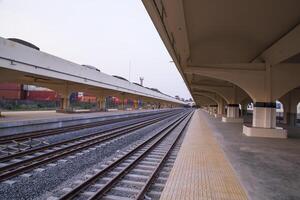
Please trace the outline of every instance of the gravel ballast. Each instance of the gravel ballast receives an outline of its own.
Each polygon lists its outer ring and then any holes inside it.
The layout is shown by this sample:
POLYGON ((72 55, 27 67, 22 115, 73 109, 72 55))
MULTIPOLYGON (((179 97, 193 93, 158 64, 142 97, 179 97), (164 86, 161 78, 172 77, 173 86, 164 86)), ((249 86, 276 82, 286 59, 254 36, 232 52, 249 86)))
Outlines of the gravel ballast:
MULTIPOLYGON (((122 151, 137 141, 154 133, 156 129, 172 119, 167 119, 155 124, 133 132, 133 133, 103 144, 82 152, 62 159, 49 165, 43 166, 37 170, 28 172, 29 177, 23 176, 19 176, 10 180, 16 182, 4 183, 0 183, 0 199, 48 199, 46 198, 60 192, 64 188, 69 188, 72 183, 88 174, 92 170, 99 168, 105 161, 119 152, 122 151)), ((72 138, 80 135, 90 133, 93 131, 98 131, 102 129, 109 128, 110 124, 105 127, 97 127, 89 130, 75 131, 73 133, 65 134, 49 138, 46 140, 50 143, 72 138)), ((122 123, 129 123, 127 122, 120 122, 120 127, 122 123)))

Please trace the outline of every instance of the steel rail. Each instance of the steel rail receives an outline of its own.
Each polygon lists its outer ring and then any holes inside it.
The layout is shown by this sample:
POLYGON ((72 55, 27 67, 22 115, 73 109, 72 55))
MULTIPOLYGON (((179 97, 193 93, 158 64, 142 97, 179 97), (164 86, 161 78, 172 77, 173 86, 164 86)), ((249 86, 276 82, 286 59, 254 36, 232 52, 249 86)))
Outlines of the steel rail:
MULTIPOLYGON (((124 117, 116 119, 110 119, 102 121, 86 123, 84 124, 74 125, 63 127, 51 129, 39 130, 40 131, 27 132, 19 134, 0 136, 0 144, 4 145, 2 144, 12 143, 12 141, 24 141, 30 139, 44 137, 58 134, 62 134, 66 132, 74 131, 83 129, 84 128, 90 128, 104 125, 108 125, 114 123, 126 121, 134 119, 140 118, 141 116, 131 116, 129 117, 124 117)), ((142 117, 153 116, 165 113, 174 112, 174 111, 170 110, 172 111, 168 111, 157 113, 148 113, 142 116, 142 117)), ((77 121, 75 120, 69 120, 72 121, 77 121)))
MULTIPOLYGON (((107 166, 99 172, 87 180, 70 191, 60 198, 60 200, 66 200, 71 199, 75 197, 95 182, 100 178, 102 177, 108 172, 112 171, 112 169, 118 165, 138 151, 156 139, 158 140, 154 143, 157 144, 163 138, 167 135, 181 122, 187 117, 189 113, 185 113, 178 117, 161 130, 157 133, 124 155, 107 166)), ((114 183, 111 181, 108 183, 103 187, 102 187, 100 192, 98 190, 97 195, 98 196, 99 196, 98 192, 99 193, 103 194, 103 191, 105 191, 114 183)), ((128 167, 121 172, 125 173, 128 169, 128 167)), ((145 155, 145 151, 144 153, 140 156, 145 155)))
MULTIPOLYGON (((12 159, 18 158, 25 155, 29 155, 35 153, 39 151, 48 150, 46 149, 52 148, 66 144, 80 140, 82 140, 94 137, 107 132, 110 131, 119 130, 119 129, 128 127, 128 126, 141 123, 142 122, 134 122, 129 124, 128 124, 117 127, 113 127, 107 130, 98 131, 94 133, 81 136, 70 139, 55 143, 34 148, 20 152, 6 156, 0 157, 0 162, 5 162, 12 159)), ((169 116, 170 116, 177 113, 177 112, 173 113, 164 113, 157 117, 158 118, 169 116)), ((155 116, 151 116, 149 117, 153 117, 155 116)), ((0 169, 1 171, 1 167, 0 169)))
POLYGON ((59 159, 75 153, 79 151, 82 151, 86 149, 99 144, 116 138, 132 132, 141 128, 151 125, 160 121, 164 117, 160 117, 162 118, 152 119, 152 120, 133 125, 129 127, 123 128, 121 130, 117 129, 113 131, 109 131, 105 134, 102 134, 95 139, 95 138, 76 144, 73 144, 64 148, 55 150, 35 157, 17 162, 10 165, 4 166, 0 168, 0 182, 13 177, 17 175, 33 169, 37 167, 45 164, 59 159))
POLYGON ((162 169, 163 165, 168 158, 171 153, 173 150, 176 144, 180 138, 183 134, 189 123, 194 112, 195 111, 193 111, 190 116, 188 120, 185 124, 183 128, 182 128, 180 132, 175 139, 173 143, 169 148, 156 168, 150 176, 148 180, 147 180, 145 184, 140 191, 138 195, 137 193, 136 199, 141 200, 142 200, 145 198, 145 194, 153 182, 153 181, 156 177, 159 171, 162 169))
MULTIPOLYGON (((176 125, 175 125, 168 130, 167 133, 164 134, 153 144, 141 155, 136 159, 129 165, 125 168, 116 176, 103 186, 103 187, 96 191, 97 192, 88 199, 89 200, 95 200, 99 199, 104 196, 106 192, 110 190, 119 180, 127 174, 128 174, 131 169, 138 164, 139 160, 140 161, 147 156, 147 154, 153 150, 158 144, 162 142, 162 140, 172 132, 180 123, 190 115, 188 115, 178 122, 176 122, 176 125)), ((159 169, 155 169, 155 171, 157 170, 159 169)))

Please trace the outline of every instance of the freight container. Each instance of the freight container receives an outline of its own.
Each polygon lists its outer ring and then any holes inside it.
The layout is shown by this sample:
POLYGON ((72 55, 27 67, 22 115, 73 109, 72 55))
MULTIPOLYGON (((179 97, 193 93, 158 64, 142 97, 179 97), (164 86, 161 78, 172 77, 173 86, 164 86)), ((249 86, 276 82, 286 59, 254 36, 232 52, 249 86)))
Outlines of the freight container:
POLYGON ((22 86, 21 84, 11 83, 1 83, 0 86, 0 99, 13 100, 17 100, 22 98, 22 86))
POLYGON ((21 84, 13 83, 1 83, 0 86, 0 90, 15 90, 20 91, 22 87, 22 86, 21 84))
POLYGON ((59 95, 54 91, 27 91, 27 94, 26 99, 28 100, 45 101, 55 101, 59 99, 59 95))
POLYGON ((0 89, 0 99, 9 100, 17 100, 21 99, 21 91, 15 90, 4 90, 0 89))

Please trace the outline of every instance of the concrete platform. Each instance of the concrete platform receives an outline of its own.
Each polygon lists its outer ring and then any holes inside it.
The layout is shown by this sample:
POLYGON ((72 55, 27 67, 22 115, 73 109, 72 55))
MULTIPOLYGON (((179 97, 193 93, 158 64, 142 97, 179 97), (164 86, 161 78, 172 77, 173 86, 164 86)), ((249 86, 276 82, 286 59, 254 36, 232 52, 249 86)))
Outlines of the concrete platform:
POLYGON ((280 127, 272 128, 266 128, 254 127, 246 125, 244 125, 243 128, 243 134, 244 134, 249 137, 260 137, 273 138, 277 138, 286 139, 287 137, 287 130, 284 129, 280 127))
POLYGON ((222 122, 237 123, 243 123, 244 119, 243 121, 243 118, 236 118, 226 117, 222 117, 222 122))
POLYGON ((222 114, 214 114, 215 119, 216 118, 221 118, 225 116, 222 114))
POLYGON ((281 139, 248 137, 242 134, 244 124, 234 123, 223 123, 220 118, 216 118, 203 111, 198 110, 193 117, 186 136, 167 182, 166 186, 161 197, 162 200, 175 200, 188 199, 192 200, 209 199, 241 199, 264 200, 292 200, 300 199, 300 138, 295 138, 281 139))
MULTIPOLYGON (((87 123, 96 121, 103 120, 113 117, 129 116, 144 112, 156 112, 159 110, 141 110, 125 111, 103 112, 81 113, 58 113, 54 111, 28 111, 6 112, 2 112, 3 117, 0 118, 0 135, 16 134, 22 132, 41 130, 45 129, 45 124, 47 128, 55 128, 59 127, 68 126, 80 123, 87 123)), ((162 110, 169 110, 167 109, 159 109, 162 110)))
MULTIPOLYGON (((89 117, 98 116, 102 116, 115 114, 131 112, 131 111, 115 111, 114 113, 108 112, 100 112, 80 113, 81 112, 75 113, 63 113, 57 112, 54 110, 49 110, 45 111, 5 111, 1 112, 2 116, 4 116, 0 118, 0 126, 2 127, 5 122, 5 124, 13 122, 29 121, 33 121, 37 120, 38 121, 43 120, 47 120, 65 118, 71 119, 80 118, 87 116, 89 117)), ((132 111, 134 112, 136 112, 137 111, 132 111)))
POLYGON ((204 120, 206 121, 213 134, 222 148, 240 180, 242 184, 247 192, 249 199, 256 200, 292 200, 300 199, 300 139, 295 136, 291 139, 290 135, 295 133, 289 132, 289 138, 287 139, 264 138, 250 137, 243 135, 243 125, 236 123, 224 123, 217 119, 201 111, 204 120))
POLYGON ((165 187, 160 198, 163 200, 180 200, 189 199, 193 200, 220 199, 236 200, 241 199, 248 199, 245 191, 241 185, 234 171, 226 157, 221 147, 215 138, 210 127, 209 127, 204 115, 204 112, 197 110, 194 115, 189 126, 181 148, 179 152, 165 187))

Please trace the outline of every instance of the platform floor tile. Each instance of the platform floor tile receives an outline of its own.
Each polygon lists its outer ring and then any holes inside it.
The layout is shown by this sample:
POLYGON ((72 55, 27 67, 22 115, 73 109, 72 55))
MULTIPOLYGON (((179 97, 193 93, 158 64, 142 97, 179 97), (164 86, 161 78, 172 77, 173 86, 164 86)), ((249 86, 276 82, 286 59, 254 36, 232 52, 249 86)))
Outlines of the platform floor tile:
POLYGON ((244 189, 241 185, 234 171, 220 146, 213 135, 212 130, 209 128, 205 118, 201 112, 198 109, 194 114, 192 118, 182 145, 175 162, 160 199, 163 200, 209 200, 214 199, 219 200, 233 200, 248 199, 244 189))

